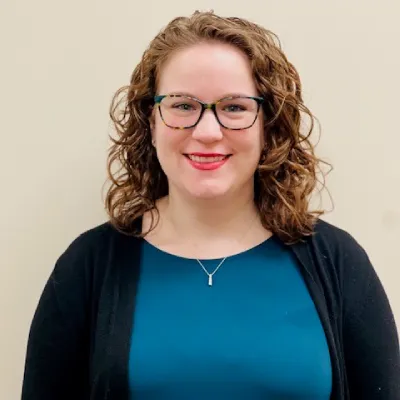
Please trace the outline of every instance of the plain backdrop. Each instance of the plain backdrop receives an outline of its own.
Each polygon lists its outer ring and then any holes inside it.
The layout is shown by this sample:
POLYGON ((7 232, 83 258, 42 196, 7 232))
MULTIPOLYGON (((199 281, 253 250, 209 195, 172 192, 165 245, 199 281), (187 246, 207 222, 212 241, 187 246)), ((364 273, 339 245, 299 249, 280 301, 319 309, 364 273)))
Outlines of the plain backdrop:
MULTIPOLYGON (((389 296, 396 318, 400 322, 399 265, 400 212, 399 109, 400 78, 399 25, 400 2, 355 0, 341 1, 301 0, 196 1, 73 0, 65 1, 35 0, 0 0, 0 110, 1 114, 0 161, 0 268, 1 327, 0 332, 0 399, 19 399, 29 325, 43 287, 58 257, 76 236, 106 219, 102 199, 102 186, 106 177, 106 159, 111 129, 108 113, 111 97, 119 87, 128 83, 132 71, 149 41, 173 17, 190 14, 197 9, 206 10, 212 9, 225 16, 238 16, 248 18, 275 32, 281 39, 284 51, 297 68, 302 78, 306 103, 319 119, 322 127, 318 154, 333 164, 335 169, 328 177, 327 183, 336 208, 324 218, 349 231, 368 252, 389 296)), ((329 197, 324 193, 322 206, 331 209, 329 197)))

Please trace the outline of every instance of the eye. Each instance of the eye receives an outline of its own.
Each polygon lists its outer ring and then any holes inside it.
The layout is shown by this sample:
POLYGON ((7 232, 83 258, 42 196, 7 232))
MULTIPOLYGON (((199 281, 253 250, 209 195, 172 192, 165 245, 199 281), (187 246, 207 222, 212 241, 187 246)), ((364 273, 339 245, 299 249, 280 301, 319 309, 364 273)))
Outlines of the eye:
POLYGON ((243 106, 238 104, 230 104, 225 106, 224 106, 223 110, 229 112, 237 112, 244 111, 247 109, 243 106))
POLYGON ((173 105, 173 108, 175 108, 179 110, 186 111, 190 111, 194 109, 193 105, 185 103, 178 103, 173 105))

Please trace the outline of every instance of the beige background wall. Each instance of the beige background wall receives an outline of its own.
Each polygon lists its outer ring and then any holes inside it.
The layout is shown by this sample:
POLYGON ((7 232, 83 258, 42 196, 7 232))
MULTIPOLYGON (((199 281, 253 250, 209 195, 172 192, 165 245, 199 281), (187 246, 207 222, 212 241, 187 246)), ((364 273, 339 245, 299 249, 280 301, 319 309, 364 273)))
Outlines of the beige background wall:
MULTIPOLYGON (((109 130, 108 109, 112 95, 118 87, 128 82, 131 71, 148 42, 157 31, 173 17, 202 9, 212 8, 221 14, 247 17, 268 27, 279 35, 288 56, 297 67, 303 79, 305 99, 322 123, 322 136, 318 153, 336 165, 327 182, 337 208, 325 218, 351 232, 368 251, 385 286, 398 321, 400 321, 399 266, 400 211, 398 206, 400 193, 399 128, 400 57, 398 43, 400 37, 399 2, 357 0, 332 2, 318 0, 230 1, 146 1, 122 0, 104 1, 0 0, 1 71, 0 76, 1 149, 0 164, 0 268, 1 327, 0 332, 0 399, 19 399, 26 342, 30 322, 43 286, 57 257, 79 233, 105 220, 101 197, 101 187, 105 178, 105 164, 109 130)), ((329 208, 331 203, 324 197, 324 205, 329 208)))

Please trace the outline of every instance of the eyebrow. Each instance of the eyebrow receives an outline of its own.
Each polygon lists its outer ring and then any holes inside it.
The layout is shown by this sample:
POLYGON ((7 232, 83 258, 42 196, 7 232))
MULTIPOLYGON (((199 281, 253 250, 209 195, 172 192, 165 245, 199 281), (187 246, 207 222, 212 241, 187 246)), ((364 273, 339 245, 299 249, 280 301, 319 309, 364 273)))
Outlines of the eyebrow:
MULTIPOLYGON (((221 97, 215 100, 220 100, 220 99, 232 97, 249 97, 258 96, 257 94, 255 95, 248 94, 241 92, 228 92, 230 93, 226 93, 221 97)), ((189 92, 181 91, 171 91, 173 92, 169 92, 168 95, 176 95, 187 96, 193 98, 197 100, 203 101, 196 96, 189 92)))

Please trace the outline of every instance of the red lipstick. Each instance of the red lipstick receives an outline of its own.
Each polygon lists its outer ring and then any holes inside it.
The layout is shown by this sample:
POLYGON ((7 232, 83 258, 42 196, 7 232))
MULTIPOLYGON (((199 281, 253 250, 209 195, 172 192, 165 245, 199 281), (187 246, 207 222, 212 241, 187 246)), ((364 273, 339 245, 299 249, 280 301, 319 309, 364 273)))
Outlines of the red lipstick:
POLYGON ((196 152, 194 153, 186 154, 186 157, 191 166, 198 170, 207 171, 215 170, 223 166, 228 160, 230 155, 218 153, 202 153, 196 152))

